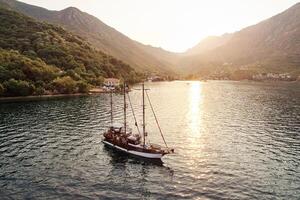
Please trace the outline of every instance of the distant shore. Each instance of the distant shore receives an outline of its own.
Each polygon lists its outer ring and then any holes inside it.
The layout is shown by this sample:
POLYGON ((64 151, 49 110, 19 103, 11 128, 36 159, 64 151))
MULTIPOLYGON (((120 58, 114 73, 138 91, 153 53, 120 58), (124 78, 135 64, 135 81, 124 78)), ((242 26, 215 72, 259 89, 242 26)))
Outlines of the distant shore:
POLYGON ((300 79, 294 80, 251 80, 250 79, 248 80, 246 79, 240 80, 224 79, 185 79, 180 81, 199 81, 203 82, 212 81, 229 81, 246 82, 259 82, 257 83, 261 82, 264 83, 262 82, 269 83, 287 83, 300 82, 300 79))
POLYGON ((56 99, 68 97, 71 97, 88 96, 92 94, 84 93, 77 93, 75 94, 62 94, 44 95, 26 96, 8 97, 0 97, 0 103, 17 102, 35 101, 44 100, 56 99))
MULTIPOLYGON (((73 97, 90 96, 97 95, 101 94, 108 93, 107 91, 99 88, 94 88, 90 90, 89 93, 84 93, 64 94, 58 94, 38 95, 25 96, 5 97, 0 97, 0 103, 7 103, 20 102, 39 101, 47 100, 64 98, 69 97, 73 97)), ((253 82, 258 82, 256 83, 263 82, 268 83, 273 82, 280 83, 278 82, 287 83, 296 82, 300 82, 299 80, 293 81, 274 81, 270 80, 258 81, 248 80, 246 81, 253 82)), ((212 81, 235 81, 233 80, 178 80, 181 81, 205 81, 203 82, 212 81)), ((245 80, 240 80, 236 82, 243 82, 247 80, 245 80)))
POLYGON ((74 97, 87 96, 96 95, 100 94, 107 93, 107 91, 98 88, 94 88, 89 91, 89 93, 83 93, 65 94, 57 94, 39 95, 24 96, 6 97, 0 97, 0 103, 21 102, 32 101, 46 100, 63 98, 68 97, 74 97))

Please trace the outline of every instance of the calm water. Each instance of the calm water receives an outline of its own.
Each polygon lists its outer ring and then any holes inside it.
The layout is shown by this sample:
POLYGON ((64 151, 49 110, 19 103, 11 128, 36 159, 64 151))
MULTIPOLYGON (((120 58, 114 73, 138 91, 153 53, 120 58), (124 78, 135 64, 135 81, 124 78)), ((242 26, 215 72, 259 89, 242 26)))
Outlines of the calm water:
MULTIPOLYGON (((176 154, 165 156, 163 166, 145 163, 131 158, 121 156, 106 148, 101 143, 102 133, 109 124, 109 95, 86 97, 78 97, 47 101, 0 104, 0 199, 173 199, 299 199, 300 195, 300 83, 259 83, 237 82, 166 82, 147 84, 151 89, 149 93, 169 146, 175 147, 176 154)), ((161 142, 158 130, 154 123, 153 116, 148 113, 147 117, 150 142, 161 142)), ((130 94, 139 119, 141 114, 140 91, 134 91, 130 94)), ((114 96, 116 106, 114 111, 116 119, 122 119, 122 96, 114 96)))

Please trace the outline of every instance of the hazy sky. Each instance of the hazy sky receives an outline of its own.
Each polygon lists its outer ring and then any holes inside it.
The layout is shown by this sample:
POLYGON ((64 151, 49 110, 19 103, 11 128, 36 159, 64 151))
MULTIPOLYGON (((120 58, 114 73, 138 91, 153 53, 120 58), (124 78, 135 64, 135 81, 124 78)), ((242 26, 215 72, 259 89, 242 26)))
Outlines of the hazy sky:
POLYGON ((227 32, 233 32, 245 27, 256 23, 283 11, 300 1, 298 0, 20 0, 27 3, 40 6, 52 10, 60 10, 70 6, 76 7, 97 17, 105 23, 135 40, 172 51, 181 52, 195 45, 202 39, 210 35, 220 35, 227 32))

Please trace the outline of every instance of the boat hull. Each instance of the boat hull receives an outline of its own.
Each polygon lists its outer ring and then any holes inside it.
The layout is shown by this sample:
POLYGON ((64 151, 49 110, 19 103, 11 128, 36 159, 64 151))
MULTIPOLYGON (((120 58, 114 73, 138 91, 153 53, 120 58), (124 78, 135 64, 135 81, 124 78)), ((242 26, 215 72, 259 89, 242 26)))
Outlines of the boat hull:
POLYGON ((161 159, 163 155, 164 154, 158 153, 151 153, 141 152, 133 150, 129 150, 125 148, 123 148, 117 145, 115 145, 109 142, 104 140, 105 141, 102 141, 104 144, 115 149, 133 156, 138 157, 149 159, 161 159))

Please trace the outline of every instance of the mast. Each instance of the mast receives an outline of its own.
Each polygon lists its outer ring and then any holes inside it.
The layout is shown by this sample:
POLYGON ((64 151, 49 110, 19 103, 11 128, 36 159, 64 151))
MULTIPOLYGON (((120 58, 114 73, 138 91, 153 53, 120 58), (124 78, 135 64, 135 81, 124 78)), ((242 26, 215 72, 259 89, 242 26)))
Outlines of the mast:
POLYGON ((123 85, 124 89, 123 87, 124 97, 124 131, 126 135, 126 84, 124 81, 124 87, 123 85))
POLYGON ((113 107, 112 94, 112 89, 110 89, 110 103, 111 111, 110 109, 111 113, 110 112, 111 115, 111 127, 113 127, 113 107))
POLYGON ((144 81, 142 84, 142 104, 143 118, 143 146, 145 146, 145 135, 146 137, 145 130, 145 102, 144 87, 144 81))
POLYGON ((145 92, 149 103, 151 109, 155 119, 157 125, 160 132, 162 138, 164 142, 166 147, 168 148, 168 146, 163 135, 162 131, 160 126, 156 115, 154 111, 154 109, 151 102, 148 94, 147 91, 145 92))

